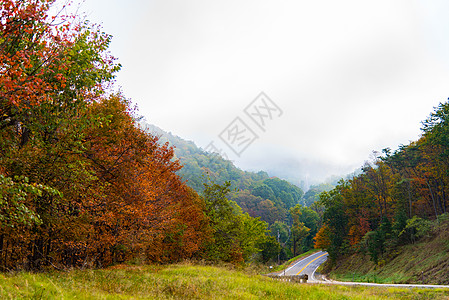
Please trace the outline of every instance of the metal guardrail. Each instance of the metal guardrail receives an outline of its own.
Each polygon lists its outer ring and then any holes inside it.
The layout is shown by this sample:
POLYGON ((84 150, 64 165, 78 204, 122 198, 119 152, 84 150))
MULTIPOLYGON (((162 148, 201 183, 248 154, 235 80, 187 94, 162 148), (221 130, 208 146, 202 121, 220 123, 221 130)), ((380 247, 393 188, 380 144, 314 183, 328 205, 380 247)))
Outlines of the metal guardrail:
POLYGON ((265 276, 267 276, 273 279, 275 279, 281 281, 293 282, 302 283, 307 283, 308 277, 308 275, 307 274, 299 275, 288 275, 284 276, 280 275, 273 275, 269 274, 265 276))

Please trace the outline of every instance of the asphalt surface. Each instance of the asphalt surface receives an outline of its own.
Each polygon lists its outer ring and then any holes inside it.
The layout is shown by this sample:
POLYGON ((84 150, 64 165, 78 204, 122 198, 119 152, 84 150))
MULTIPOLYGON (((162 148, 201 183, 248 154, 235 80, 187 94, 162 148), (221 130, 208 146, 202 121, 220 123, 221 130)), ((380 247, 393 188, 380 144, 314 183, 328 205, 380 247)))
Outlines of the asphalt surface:
POLYGON ((320 265, 326 261, 328 257, 328 253, 324 251, 319 251, 305 258, 298 261, 283 272, 277 273, 278 276, 301 275, 308 274, 308 282, 313 283, 331 284, 344 285, 349 285, 353 286, 357 285, 370 286, 390 287, 413 288, 449 288, 449 285, 439 285, 417 284, 381 284, 375 283, 353 282, 347 282, 335 281, 327 279, 321 276, 317 276, 316 270, 320 265))
MULTIPOLYGON (((308 281, 317 281, 314 276, 317 268, 323 263, 327 260, 328 253, 324 251, 319 251, 297 262, 285 270, 285 275, 301 275, 308 274, 308 281)), ((284 271, 278 275, 282 276, 284 275, 284 271)))

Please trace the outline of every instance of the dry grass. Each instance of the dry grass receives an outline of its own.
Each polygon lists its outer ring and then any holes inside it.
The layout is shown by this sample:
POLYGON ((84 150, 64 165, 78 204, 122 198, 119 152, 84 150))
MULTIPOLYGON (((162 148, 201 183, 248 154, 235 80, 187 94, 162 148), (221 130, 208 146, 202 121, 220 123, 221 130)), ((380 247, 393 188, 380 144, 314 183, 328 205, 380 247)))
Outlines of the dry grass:
POLYGON ((102 270, 75 270, 67 272, 0 274, 0 299, 7 299, 177 299, 438 299, 449 298, 449 291, 358 287, 299 284, 284 282, 279 282, 260 275, 251 275, 241 271, 228 268, 185 263, 176 265, 162 266, 130 266, 122 265, 102 270))

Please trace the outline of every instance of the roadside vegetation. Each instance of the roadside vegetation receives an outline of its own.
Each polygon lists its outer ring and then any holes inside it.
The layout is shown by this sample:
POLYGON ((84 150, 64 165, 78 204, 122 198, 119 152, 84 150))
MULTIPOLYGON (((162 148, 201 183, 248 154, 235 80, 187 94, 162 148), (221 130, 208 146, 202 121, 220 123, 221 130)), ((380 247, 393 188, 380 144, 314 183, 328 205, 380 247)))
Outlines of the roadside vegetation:
POLYGON ((434 284, 449 284, 449 219, 447 215, 441 215, 438 221, 429 222, 426 228, 421 228, 423 237, 414 243, 400 247, 391 248, 387 248, 385 254, 382 259, 376 264, 371 260, 368 253, 359 252, 339 258, 338 263, 335 264, 330 273, 330 277, 337 280, 384 283, 411 283, 434 284))
POLYGON ((220 267, 186 263, 164 266, 156 265, 138 266, 120 265, 98 270, 74 270, 67 272, 29 273, 6 273, 0 274, 0 299, 47 299, 51 298, 64 299, 234 299, 441 299, 449 296, 449 291, 433 290, 334 286, 307 284, 298 284, 278 281, 246 271, 242 271, 229 267, 220 267))

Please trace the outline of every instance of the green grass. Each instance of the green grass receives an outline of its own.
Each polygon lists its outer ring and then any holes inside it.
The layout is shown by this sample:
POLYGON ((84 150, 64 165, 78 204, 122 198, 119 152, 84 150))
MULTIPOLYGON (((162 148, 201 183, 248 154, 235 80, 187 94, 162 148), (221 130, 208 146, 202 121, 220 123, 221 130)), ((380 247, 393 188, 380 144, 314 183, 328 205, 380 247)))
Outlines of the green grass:
POLYGON ((402 283, 408 281, 409 277, 402 274, 393 274, 390 276, 380 276, 375 273, 370 273, 366 274, 355 272, 351 273, 335 274, 337 275, 332 278, 341 281, 359 282, 378 283, 402 283))
POLYGON ((312 284, 301 284, 277 281, 260 275, 250 274, 240 271, 221 267, 185 264, 162 266, 118 266, 114 268, 99 270, 76 270, 65 272, 0 274, 0 299, 7 299, 440 299, 449 297, 449 291, 385 288, 338 286, 332 286, 312 284))

